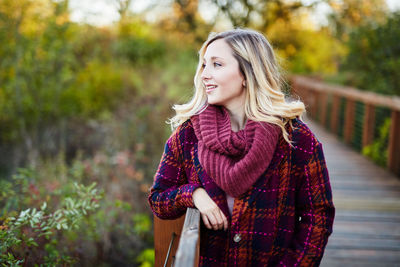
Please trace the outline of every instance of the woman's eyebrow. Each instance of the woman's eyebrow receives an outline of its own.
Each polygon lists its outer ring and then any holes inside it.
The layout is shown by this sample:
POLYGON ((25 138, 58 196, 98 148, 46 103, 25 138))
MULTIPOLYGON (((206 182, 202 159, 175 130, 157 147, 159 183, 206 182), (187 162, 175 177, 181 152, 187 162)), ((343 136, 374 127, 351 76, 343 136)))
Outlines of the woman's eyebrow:
MULTIPOLYGON (((212 55, 211 60, 218 59, 223 59, 223 58, 215 56, 213 56, 212 55)), ((203 62, 204 60, 206 62, 205 58, 203 58, 203 62)))

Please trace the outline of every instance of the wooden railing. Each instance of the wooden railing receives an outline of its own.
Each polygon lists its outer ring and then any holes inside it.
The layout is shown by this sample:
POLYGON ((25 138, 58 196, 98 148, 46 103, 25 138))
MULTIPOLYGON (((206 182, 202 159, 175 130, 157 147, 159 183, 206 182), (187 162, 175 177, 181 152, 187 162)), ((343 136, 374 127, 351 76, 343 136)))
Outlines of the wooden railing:
POLYGON ((362 91, 351 87, 336 86, 323 83, 314 79, 302 76, 291 76, 290 80, 293 90, 293 94, 299 96, 306 106, 308 116, 318 121, 327 128, 329 128, 333 133, 338 134, 339 128, 341 128, 344 141, 350 144, 354 139, 355 127, 356 102, 358 107, 362 106, 362 123, 361 146, 364 147, 371 144, 374 138, 376 115, 376 109, 382 107, 390 110, 390 115, 391 121, 387 151, 388 151, 387 167, 396 174, 400 176, 400 98, 380 95, 375 93, 362 91))
POLYGON ((179 244, 174 267, 184 267, 197 266, 199 258, 199 245, 200 237, 199 239, 200 219, 200 212, 196 209, 189 208, 186 213, 185 221, 183 227, 181 234, 181 238, 179 244))
POLYGON ((197 266, 199 258, 199 244, 200 214, 197 209, 188 208, 185 216, 183 216, 175 220, 162 220, 154 216, 154 236, 155 258, 155 267, 167 266, 182 267, 186 267, 197 266))

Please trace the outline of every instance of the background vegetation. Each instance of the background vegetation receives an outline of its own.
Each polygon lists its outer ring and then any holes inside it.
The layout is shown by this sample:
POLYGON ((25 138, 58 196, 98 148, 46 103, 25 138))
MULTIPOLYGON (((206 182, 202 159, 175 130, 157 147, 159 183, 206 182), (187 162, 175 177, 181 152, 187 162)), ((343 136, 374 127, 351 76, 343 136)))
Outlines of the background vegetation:
MULTIPOLYGON (((158 1, 150 1, 145 13, 131 12, 132 0, 114 0, 115 6, 120 16, 117 22, 103 27, 71 21, 68 0, 1 0, 0 5, 0 241, 0 263, 4 265, 52 265, 151 266, 153 261, 152 216, 146 202, 146 197, 170 130, 164 121, 172 115, 171 104, 187 101, 192 93, 192 81, 197 62, 197 51, 209 32, 235 27, 249 27, 263 32, 271 41, 287 73, 301 73, 386 94, 399 95, 399 77, 396 72, 400 65, 400 51, 397 38, 400 34, 400 13, 389 13, 383 0, 371 0, 315 1, 308 5, 298 1, 196 0, 167 0, 160 9, 158 1), (325 25, 319 25, 312 21, 310 14, 322 2, 332 8, 325 25), (212 17, 204 18, 204 10, 215 10, 212 17), (147 20, 148 14, 157 14, 157 19, 147 20)), ((379 155, 379 144, 367 151, 373 157, 379 155)))

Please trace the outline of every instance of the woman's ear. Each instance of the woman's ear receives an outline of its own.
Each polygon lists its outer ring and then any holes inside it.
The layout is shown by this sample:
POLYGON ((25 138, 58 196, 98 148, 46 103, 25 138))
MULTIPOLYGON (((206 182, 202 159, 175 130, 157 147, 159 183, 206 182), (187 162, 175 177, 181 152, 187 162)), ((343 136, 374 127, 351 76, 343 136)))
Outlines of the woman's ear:
POLYGON ((242 87, 247 87, 247 84, 245 79, 242 84, 244 86, 242 87))

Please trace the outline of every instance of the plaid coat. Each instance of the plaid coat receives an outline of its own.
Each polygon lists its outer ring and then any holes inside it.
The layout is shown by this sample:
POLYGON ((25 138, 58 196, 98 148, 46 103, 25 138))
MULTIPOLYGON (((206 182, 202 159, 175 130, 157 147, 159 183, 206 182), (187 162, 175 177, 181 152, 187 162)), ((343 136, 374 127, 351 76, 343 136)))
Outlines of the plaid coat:
POLYGON ((330 184, 321 144, 306 125, 299 120, 293 119, 294 131, 289 126, 287 129, 294 146, 290 147, 281 135, 270 165, 250 189, 234 201, 232 217, 229 213, 225 194, 206 173, 199 162, 197 154, 197 139, 189 119, 175 130, 166 143, 164 152, 148 198, 151 207, 155 215, 162 219, 174 219, 184 214, 187 207, 193 207, 192 192, 199 187, 203 187, 228 218, 229 227, 228 231, 220 230, 208 230, 202 222, 200 233, 200 266, 319 266, 328 238, 331 233, 335 210, 333 204, 330 184))

